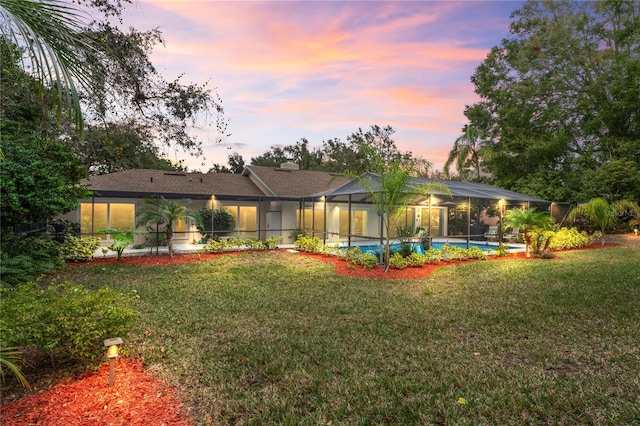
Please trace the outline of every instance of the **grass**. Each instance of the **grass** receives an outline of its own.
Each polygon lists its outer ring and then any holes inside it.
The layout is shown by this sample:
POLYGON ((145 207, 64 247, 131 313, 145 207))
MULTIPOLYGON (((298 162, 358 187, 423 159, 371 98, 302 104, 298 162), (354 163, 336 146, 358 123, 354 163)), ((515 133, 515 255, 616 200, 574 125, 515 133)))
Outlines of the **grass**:
POLYGON ((477 262, 441 269, 424 280, 366 280, 335 275, 330 264, 286 252, 249 253, 178 266, 149 268, 120 265, 68 267, 62 276, 95 288, 105 285, 138 292, 141 317, 125 344, 143 359, 149 369, 178 387, 197 424, 513 424, 640 424, 640 250, 619 247, 597 250, 568 252, 553 260, 477 262))

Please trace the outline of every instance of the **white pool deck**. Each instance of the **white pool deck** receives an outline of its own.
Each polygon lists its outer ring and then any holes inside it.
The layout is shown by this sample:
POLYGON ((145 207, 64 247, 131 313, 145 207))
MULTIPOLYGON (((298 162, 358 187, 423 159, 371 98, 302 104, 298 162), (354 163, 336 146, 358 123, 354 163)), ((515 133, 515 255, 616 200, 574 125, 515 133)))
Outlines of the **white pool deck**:
MULTIPOLYGON (((122 256, 127 257, 157 255, 168 255, 168 248, 165 246, 158 247, 137 249, 125 249, 122 256)), ((173 247, 174 254, 191 254, 203 252, 205 244, 191 244, 179 242, 174 242, 173 247)), ((105 247, 100 247, 94 253, 94 258, 113 258, 117 256, 116 252, 108 250, 104 251, 105 247)), ((450 243, 459 243, 466 244, 466 239, 454 238, 434 238, 433 243, 439 243, 443 244, 450 243)), ((474 241, 473 239, 470 243, 475 244, 479 244, 489 248, 494 254, 498 247, 498 242, 474 241)), ((518 243, 502 243, 508 246, 510 252, 525 252, 525 245, 518 243)), ((361 245, 376 245, 380 243, 376 240, 354 241, 350 242, 352 246, 361 245)), ((294 249, 294 244, 282 244, 277 246, 280 249, 294 249)), ((340 242, 340 247, 346 247, 346 241, 340 242)), ((392 243, 398 242, 394 240, 392 243)))

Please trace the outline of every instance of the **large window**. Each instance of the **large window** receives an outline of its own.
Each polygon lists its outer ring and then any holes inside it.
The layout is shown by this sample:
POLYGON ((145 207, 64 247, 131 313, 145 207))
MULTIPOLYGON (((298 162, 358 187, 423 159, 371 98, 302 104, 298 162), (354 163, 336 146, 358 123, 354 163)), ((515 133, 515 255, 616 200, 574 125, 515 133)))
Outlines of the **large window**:
POLYGON ((442 233, 440 227, 440 223, 441 209, 435 208, 422 208, 421 221, 421 227, 428 231, 429 236, 440 236, 442 233), (429 213, 431 214, 431 218, 429 218, 429 213))
POLYGON ((340 210, 339 223, 339 232, 341 236, 345 236, 349 234, 356 236, 368 236, 368 210, 351 210, 351 228, 350 232, 348 228, 349 224, 349 210, 340 210))
POLYGON ((394 238, 398 236, 397 228, 405 228, 415 232, 414 219, 414 209, 410 207, 402 210, 392 217, 390 223, 390 237, 394 238))
POLYGON ((255 238, 257 230, 257 208, 254 206, 223 206, 233 217, 236 225, 235 236, 250 238, 255 238))
POLYGON ((317 209, 305 208, 304 210, 296 209, 296 225, 298 229, 303 230, 308 233, 314 232, 323 233, 325 230, 325 214, 323 209, 317 209))
MULTIPOLYGON (((135 205, 132 203, 82 203, 80 211, 81 234, 95 234, 98 230, 108 228, 117 228, 121 230, 135 229, 135 205)), ((109 238, 103 234, 97 234, 95 235, 103 239, 109 238)))

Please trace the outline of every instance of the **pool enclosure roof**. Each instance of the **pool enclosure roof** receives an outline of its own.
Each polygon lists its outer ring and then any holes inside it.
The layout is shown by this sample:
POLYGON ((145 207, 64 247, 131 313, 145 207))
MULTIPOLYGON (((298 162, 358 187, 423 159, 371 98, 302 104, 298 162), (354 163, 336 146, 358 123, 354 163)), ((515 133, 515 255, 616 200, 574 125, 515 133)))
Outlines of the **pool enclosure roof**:
MULTIPOLYGON (((499 200, 503 199, 507 201, 552 204, 549 201, 485 184, 469 182, 455 181, 448 181, 435 179, 421 178, 411 178, 410 185, 415 191, 417 195, 433 195, 445 197, 450 195, 441 189, 437 189, 438 185, 447 187, 450 191, 453 198, 469 198, 493 200, 499 200), (430 184, 434 184, 437 188, 425 193, 422 188, 430 184)), ((342 196, 349 195, 361 195, 370 192, 357 180, 353 180, 340 187, 318 195, 329 197, 342 196)), ((379 183, 380 179, 379 175, 372 173, 366 173, 360 177, 368 182, 367 186, 373 188, 379 187, 379 183)))

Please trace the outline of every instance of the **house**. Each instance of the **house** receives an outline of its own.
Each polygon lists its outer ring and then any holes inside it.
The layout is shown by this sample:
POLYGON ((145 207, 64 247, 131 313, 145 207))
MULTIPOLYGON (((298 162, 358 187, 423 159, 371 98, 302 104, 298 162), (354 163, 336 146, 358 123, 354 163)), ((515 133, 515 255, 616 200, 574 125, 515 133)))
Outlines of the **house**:
MULTIPOLYGON (((366 191, 356 181, 339 174, 317 171, 299 170, 296 164, 286 163, 279 167, 247 166, 241 174, 172 172, 155 170, 135 169, 92 177, 85 182, 93 192, 93 198, 82 200, 78 210, 67 214, 63 218, 79 223, 83 235, 99 235, 109 244, 110 235, 95 234, 100 228, 135 229, 135 215, 147 197, 162 197, 166 199, 188 199, 190 210, 224 207, 234 217, 236 228, 231 235, 246 238, 264 239, 271 236, 283 236, 283 243, 292 243, 296 232, 303 231, 329 242, 351 243, 356 240, 379 240, 381 236, 381 219, 375 206, 367 201, 366 191)), ((550 205, 547 201, 482 184, 414 178, 415 185, 431 182, 442 183, 450 189, 451 195, 436 192, 416 199, 415 204, 404 211, 392 228, 394 233, 397 226, 413 229, 421 226, 432 236, 470 236, 472 217, 480 218, 479 213, 502 200, 499 209, 508 206, 550 205)), ((201 242, 202 236, 192 223, 178 223, 174 232, 175 241, 201 242)), ((142 244, 145 235, 136 235, 136 244, 142 244)), ((375 182, 377 175, 369 174, 365 177, 375 182)))

